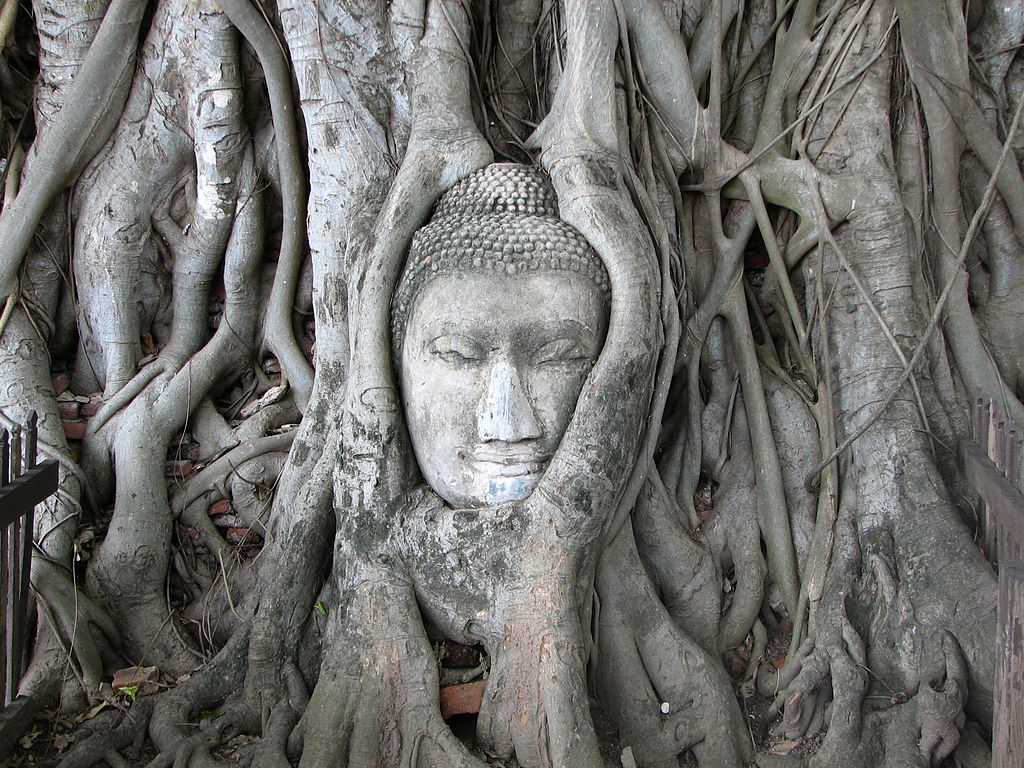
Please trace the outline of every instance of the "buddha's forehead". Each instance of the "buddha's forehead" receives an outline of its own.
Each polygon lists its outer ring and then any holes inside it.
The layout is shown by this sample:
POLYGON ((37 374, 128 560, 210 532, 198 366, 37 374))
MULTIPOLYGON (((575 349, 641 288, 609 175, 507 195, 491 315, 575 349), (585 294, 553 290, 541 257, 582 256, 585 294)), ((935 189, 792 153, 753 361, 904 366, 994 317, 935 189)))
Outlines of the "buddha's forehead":
POLYGON ((476 337, 513 337, 525 334, 559 330, 598 333, 605 323, 606 310, 604 293, 587 278, 571 271, 551 270, 510 274, 499 271, 460 271, 437 276, 424 285, 413 305, 408 334, 413 337, 432 336, 448 333, 469 333, 476 337))

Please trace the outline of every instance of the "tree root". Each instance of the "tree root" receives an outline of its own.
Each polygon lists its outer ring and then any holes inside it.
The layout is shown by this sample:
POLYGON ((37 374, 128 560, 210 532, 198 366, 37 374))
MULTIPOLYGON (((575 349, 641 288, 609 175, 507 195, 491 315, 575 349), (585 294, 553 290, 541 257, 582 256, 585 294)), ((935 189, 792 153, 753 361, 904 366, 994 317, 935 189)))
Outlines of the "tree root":
POLYGON ((370 571, 358 582, 344 616, 331 619, 330 645, 318 683, 303 717, 302 738, 310 748, 302 750, 301 768, 318 768, 342 764, 352 768, 396 768, 408 766, 478 768, 483 765, 468 752, 442 720, 439 706, 437 664, 421 622, 411 584, 401 582, 389 573, 370 571))
POLYGON ((61 763, 62 768, 87 768, 104 760, 113 768, 121 768, 128 764, 120 754, 120 750, 133 744, 140 744, 145 735, 155 704, 154 697, 141 697, 135 701, 129 709, 118 712, 113 712, 107 717, 103 712, 84 728, 84 733, 92 732, 82 738, 83 732, 80 731, 79 740, 64 758, 61 763))
POLYGON ((67 103, 41 137, 36 147, 32 170, 14 203, 4 208, 0 221, 0 294, 5 298, 15 293, 16 276, 37 225, 54 196, 68 184, 74 181, 83 167, 103 145, 116 125, 128 94, 136 55, 135 41, 147 4, 138 0, 116 0, 109 9, 67 97, 67 103), (112 64, 121 66, 112 70, 112 64))
MULTIPOLYGON (((109 616, 81 591, 64 568, 40 556, 33 558, 32 585, 50 632, 60 646, 63 658, 60 663, 69 664, 85 693, 94 704, 106 666, 103 660, 112 661, 121 650, 120 634, 109 616)), ((46 682, 36 676, 49 677, 47 668, 54 661, 36 657, 26 676, 24 684, 29 690, 46 682)), ((46 649, 45 643, 39 650, 46 649)))
POLYGON ((214 490, 219 491, 223 498, 230 495, 225 485, 227 478, 245 462, 270 452, 288 451, 295 437, 297 431, 291 430, 279 434, 256 438, 236 446, 190 478, 184 487, 172 500, 172 508, 179 514, 204 494, 214 490))
POLYGON ((875 557, 876 578, 880 580, 883 601, 893 607, 877 620, 896 620, 901 624, 891 628, 898 640, 892 645, 874 629, 873 641, 896 650, 896 660, 908 685, 898 691, 869 668, 871 651, 846 617, 830 618, 818 628, 817 639, 808 639, 787 663, 778 680, 781 691, 775 702, 784 701, 784 717, 774 733, 790 740, 810 736, 828 725, 820 752, 811 760, 811 766, 903 766, 924 768, 941 763, 956 749, 965 720, 968 685, 968 669, 957 640, 946 630, 931 633, 919 624, 907 597, 875 557))
POLYGON ((209 750, 235 732, 257 732, 259 727, 259 713, 244 695, 239 695, 246 671, 245 661, 250 635, 249 625, 243 625, 222 650, 208 665, 176 688, 158 695, 149 728, 150 736, 162 752, 153 764, 170 765, 214 766, 209 750), (217 713, 210 712, 217 706, 223 711, 217 713), (192 723, 196 716, 200 722, 192 723))
POLYGON ((488 646, 491 662, 491 673, 478 720, 478 734, 499 757, 510 757, 514 753, 519 764, 526 768, 571 765, 583 768, 601 768, 603 764, 590 715, 586 691, 583 636, 578 624, 560 613, 574 602, 566 595, 551 594, 548 590, 559 588, 554 579, 545 579, 544 585, 537 585, 512 595, 525 603, 503 613, 504 635, 495 647, 488 646))
POLYGON ((296 401, 301 412, 306 409, 313 385, 313 370, 298 346, 293 329, 292 312, 302 259, 306 222, 306 180, 300 156, 300 145, 292 98, 289 68, 281 46, 272 28, 260 12, 247 0, 221 0, 221 5, 229 18, 255 49, 266 78, 275 131, 282 197, 284 223, 279 260, 269 301, 266 334, 268 344, 280 361, 284 373, 296 395, 296 401))
POLYGON ((663 603, 678 626, 711 654, 719 649, 719 618, 721 614, 721 569, 707 542, 691 538, 680 523, 681 513, 666 490, 656 469, 652 469, 648 482, 633 511, 633 530, 640 556, 655 578, 663 603))
POLYGON ((600 695, 610 715, 618 721, 623 742, 631 746, 638 759, 645 764, 668 760, 691 747, 701 766, 741 766, 750 757, 751 747, 730 683, 716 655, 710 655, 675 626, 655 594, 640 565, 630 530, 624 530, 605 552, 598 567, 596 587, 602 599, 598 634, 600 695))

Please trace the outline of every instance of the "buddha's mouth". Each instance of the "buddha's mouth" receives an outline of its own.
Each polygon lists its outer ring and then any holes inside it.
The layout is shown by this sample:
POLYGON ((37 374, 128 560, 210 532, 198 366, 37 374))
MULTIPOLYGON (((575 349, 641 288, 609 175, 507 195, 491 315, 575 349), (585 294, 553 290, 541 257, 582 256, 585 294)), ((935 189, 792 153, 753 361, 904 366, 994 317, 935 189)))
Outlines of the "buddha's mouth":
POLYGON ((523 452, 516 452, 475 450, 472 457, 472 464, 476 470, 483 474, 495 477, 519 477, 541 473, 550 457, 533 451, 523 452))
POLYGON ((475 461, 473 463, 475 468, 482 473, 493 476, 506 477, 517 477, 540 473, 543 470, 544 462, 513 463, 503 463, 487 461, 475 461))

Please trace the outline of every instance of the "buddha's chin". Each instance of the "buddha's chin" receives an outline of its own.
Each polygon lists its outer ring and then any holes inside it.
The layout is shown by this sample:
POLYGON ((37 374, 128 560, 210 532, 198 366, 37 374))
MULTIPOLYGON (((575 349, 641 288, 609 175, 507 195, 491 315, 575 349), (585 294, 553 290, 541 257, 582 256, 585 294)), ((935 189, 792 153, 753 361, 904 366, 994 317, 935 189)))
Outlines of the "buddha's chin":
POLYGON ((542 476, 542 472, 539 468, 537 471, 511 476, 490 474, 480 474, 473 478, 473 488, 474 506, 495 506, 500 504, 518 501, 527 497, 534 489, 542 476))
POLYGON ((513 465, 482 461, 471 464, 462 463, 460 475, 446 477, 442 474, 432 477, 428 475, 426 479, 431 488, 453 509, 474 509, 497 506, 522 500, 529 496, 540 481, 548 462, 544 460, 513 465))

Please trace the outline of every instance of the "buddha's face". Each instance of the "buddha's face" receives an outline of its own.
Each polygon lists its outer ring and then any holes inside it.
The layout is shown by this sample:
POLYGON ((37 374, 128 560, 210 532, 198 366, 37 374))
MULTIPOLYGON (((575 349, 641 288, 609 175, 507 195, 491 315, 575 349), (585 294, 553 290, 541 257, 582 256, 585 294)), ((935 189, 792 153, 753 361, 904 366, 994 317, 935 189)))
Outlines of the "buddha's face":
POLYGON ((536 485, 568 425, 584 381, 600 351, 608 320, 603 294, 586 278, 574 272, 540 270, 514 274, 472 271, 437 276, 421 289, 411 308, 401 354, 401 378, 404 406, 416 458, 427 483, 450 505, 462 508, 487 506, 525 498, 536 485))

